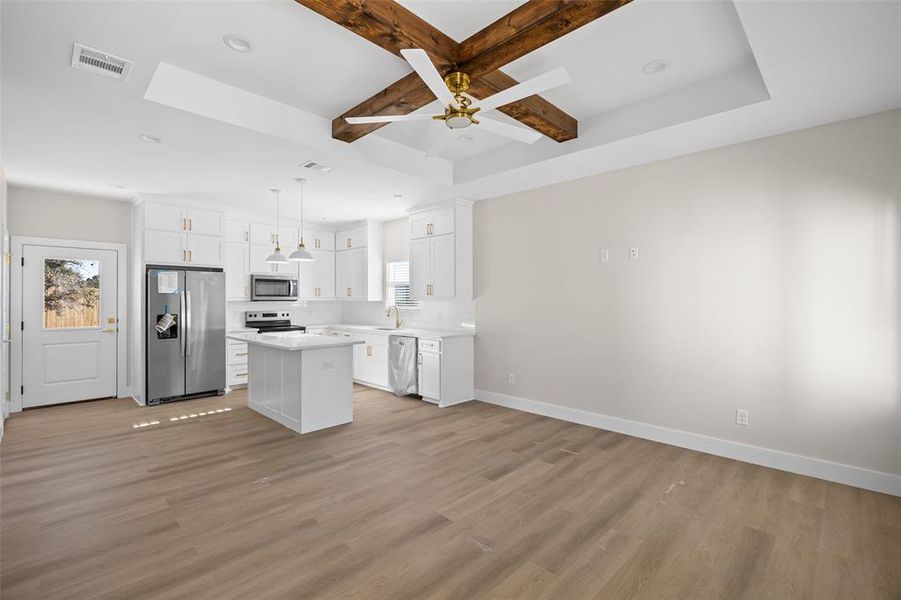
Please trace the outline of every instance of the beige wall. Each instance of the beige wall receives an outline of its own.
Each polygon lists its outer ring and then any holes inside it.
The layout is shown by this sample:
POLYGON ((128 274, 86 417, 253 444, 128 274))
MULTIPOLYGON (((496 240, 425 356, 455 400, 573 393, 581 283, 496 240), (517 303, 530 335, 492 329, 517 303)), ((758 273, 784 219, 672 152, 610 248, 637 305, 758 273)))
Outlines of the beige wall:
POLYGON ((475 274, 477 306, 476 388, 901 475, 901 393, 899 389, 899 266, 901 211, 901 111, 896 110, 477 203, 475 210, 475 274), (750 427, 735 426, 735 408, 750 408, 750 427), (631 246, 640 248, 637 260, 627 258, 631 246), (598 261, 601 249, 609 249, 609 262, 598 261), (515 386, 507 383, 507 373, 515 373, 515 386))
POLYGON ((46 237, 79 240, 113 242, 130 244, 132 236, 132 207, 130 203, 105 198, 10 186, 8 211, 9 229, 12 235, 46 237))
MULTIPOLYGON (((14 186, 10 186, 8 192, 8 228, 11 235, 56 238, 60 239, 122 243, 128 246, 127 280, 119 284, 127 286, 127 304, 137 306, 135 294, 129 282, 133 279, 131 258, 134 250, 132 246, 132 205, 128 202, 98 197, 14 186)), ((128 356, 127 385, 133 385, 137 370, 136 357, 128 356)), ((127 318, 127 348, 132 348, 135 338, 135 329, 131 324, 132 316, 127 318)), ((126 307, 126 315, 132 314, 126 307)))

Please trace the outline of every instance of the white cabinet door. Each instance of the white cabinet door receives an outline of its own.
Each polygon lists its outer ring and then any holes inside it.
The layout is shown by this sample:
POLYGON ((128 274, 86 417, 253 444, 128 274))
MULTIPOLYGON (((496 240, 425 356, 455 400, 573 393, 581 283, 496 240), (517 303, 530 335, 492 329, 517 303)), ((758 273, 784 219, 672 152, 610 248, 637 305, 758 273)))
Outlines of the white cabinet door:
POLYGON ((355 299, 367 299, 368 295, 367 280, 368 273, 367 256, 365 247, 347 251, 352 256, 352 271, 351 292, 350 296, 355 299))
POLYGON ((361 248, 367 246, 366 234, 366 230, 365 226, 361 226, 350 229, 341 231, 336 234, 336 244, 338 249, 344 249, 361 248))
POLYGON ((425 300, 428 296, 429 287, 431 276, 431 240, 427 238, 412 239, 410 245, 409 260, 411 295, 414 300, 425 300))
POLYGON ((265 262, 266 257, 273 252, 273 246, 260 244, 251 244, 249 253, 250 273, 267 274, 274 272, 271 265, 265 262))
POLYGON ((250 225, 250 242, 254 244, 271 244, 274 248, 275 238, 275 228, 272 224, 259 222, 252 222, 250 225))
POLYGON ((296 249, 299 239, 297 228, 285 226, 283 226, 278 229, 278 241, 284 253, 288 255, 296 249))
POLYGON ((368 358, 369 362, 368 373, 370 382, 383 387, 387 387, 389 382, 388 346, 371 345, 368 358))
POLYGON ((199 235, 222 236, 222 214, 212 211, 196 209, 187 209, 185 214, 187 221, 187 231, 199 235))
POLYGON ((430 235, 434 236, 454 233, 454 208, 446 208, 430 212, 430 235))
POLYGON ((192 264, 210 266, 219 266, 223 265, 222 248, 221 238, 215 237, 187 234, 188 263, 192 264))
POLYGON ((317 290, 318 284, 316 276, 316 262, 299 262, 299 296, 304 299, 316 299, 317 295, 317 290))
POLYGON ((351 296, 353 281, 353 256, 350 251, 338 251, 336 254, 336 266, 335 270, 336 276, 336 296, 340 299, 345 299, 351 296))
POLYGON ((335 233, 333 232, 314 230, 310 229, 304 231, 305 244, 309 250, 335 250, 335 233))
POLYGON ((440 400, 440 354, 429 352, 420 352, 418 356, 419 357, 418 372, 418 380, 419 394, 424 397, 436 400, 440 400))
POLYGON ((226 279, 226 292, 228 300, 249 300, 249 252, 247 243, 225 242, 224 247, 224 253, 225 257, 224 264, 226 279))
POLYGON ((182 208, 172 206, 149 203, 145 206, 144 221, 144 225, 145 229, 149 229, 174 232, 180 232, 186 230, 185 212, 182 208))
POLYGON ((430 279, 429 298, 436 299, 452 299, 455 295, 455 235, 450 234, 430 238, 431 251, 430 270, 431 274, 430 279))
POLYGON ((170 264, 175 263, 180 264, 186 262, 185 234, 165 231, 145 230, 144 235, 144 262, 150 264, 170 264))
POLYGON ((317 289, 316 297, 319 299, 334 299, 336 295, 335 278, 336 274, 335 257, 336 252, 330 251, 312 251, 315 258, 315 277, 317 289))
POLYGON ((225 241, 230 242, 249 242, 250 236, 250 225, 248 221, 228 219, 224 223, 225 233, 225 241))
POLYGON ((412 240, 425 237, 429 235, 430 213, 419 213, 414 215, 410 216, 409 220, 410 228, 410 239, 412 240))

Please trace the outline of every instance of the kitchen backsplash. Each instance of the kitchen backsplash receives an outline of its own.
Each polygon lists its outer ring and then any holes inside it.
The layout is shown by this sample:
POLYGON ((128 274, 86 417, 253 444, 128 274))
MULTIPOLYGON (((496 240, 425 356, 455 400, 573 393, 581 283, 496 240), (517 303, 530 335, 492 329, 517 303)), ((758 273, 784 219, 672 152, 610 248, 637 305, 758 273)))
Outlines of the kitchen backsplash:
MULTIPOLYGON (((365 301, 348 302, 342 301, 320 301, 306 302, 302 301, 297 303, 279 302, 227 302, 227 328, 244 327, 244 312, 249 311, 286 311, 290 313, 292 323, 299 325, 346 324, 368 324, 384 326, 394 325, 394 314, 387 318, 385 303, 380 301, 369 302, 365 301)), ((417 309, 401 309, 401 318, 406 326, 428 329, 444 329, 475 328, 475 310, 465 310, 465 303, 450 301, 429 301, 420 305, 417 309)))
POLYGON ((249 311, 286 311, 290 313, 292 323, 302 325, 330 324, 341 322, 341 308, 339 302, 318 301, 312 302, 274 302, 227 302, 227 328, 244 327, 244 312, 249 311))

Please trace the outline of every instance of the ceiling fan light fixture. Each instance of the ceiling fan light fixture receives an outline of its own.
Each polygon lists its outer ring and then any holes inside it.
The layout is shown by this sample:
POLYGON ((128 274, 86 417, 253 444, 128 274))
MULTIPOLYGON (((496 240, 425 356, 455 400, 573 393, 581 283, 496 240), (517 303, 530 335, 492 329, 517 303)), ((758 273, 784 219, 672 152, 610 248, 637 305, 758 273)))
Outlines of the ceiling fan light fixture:
POLYGON ((451 129, 462 129, 468 127, 473 124, 472 118, 463 113, 452 113, 444 119, 447 126, 451 129))

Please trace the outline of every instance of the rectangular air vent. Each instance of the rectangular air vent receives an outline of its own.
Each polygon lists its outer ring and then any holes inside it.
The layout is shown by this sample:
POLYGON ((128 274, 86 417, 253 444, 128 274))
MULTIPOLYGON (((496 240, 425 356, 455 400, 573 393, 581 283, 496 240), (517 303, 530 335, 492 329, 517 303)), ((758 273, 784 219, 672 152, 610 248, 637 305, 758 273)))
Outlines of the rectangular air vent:
POLYGON ((303 167, 328 173, 332 171, 334 167, 326 165, 310 160, 302 164, 303 167))
POLYGON ((74 43, 71 65, 74 68, 121 80, 126 80, 133 62, 80 44, 74 43))

